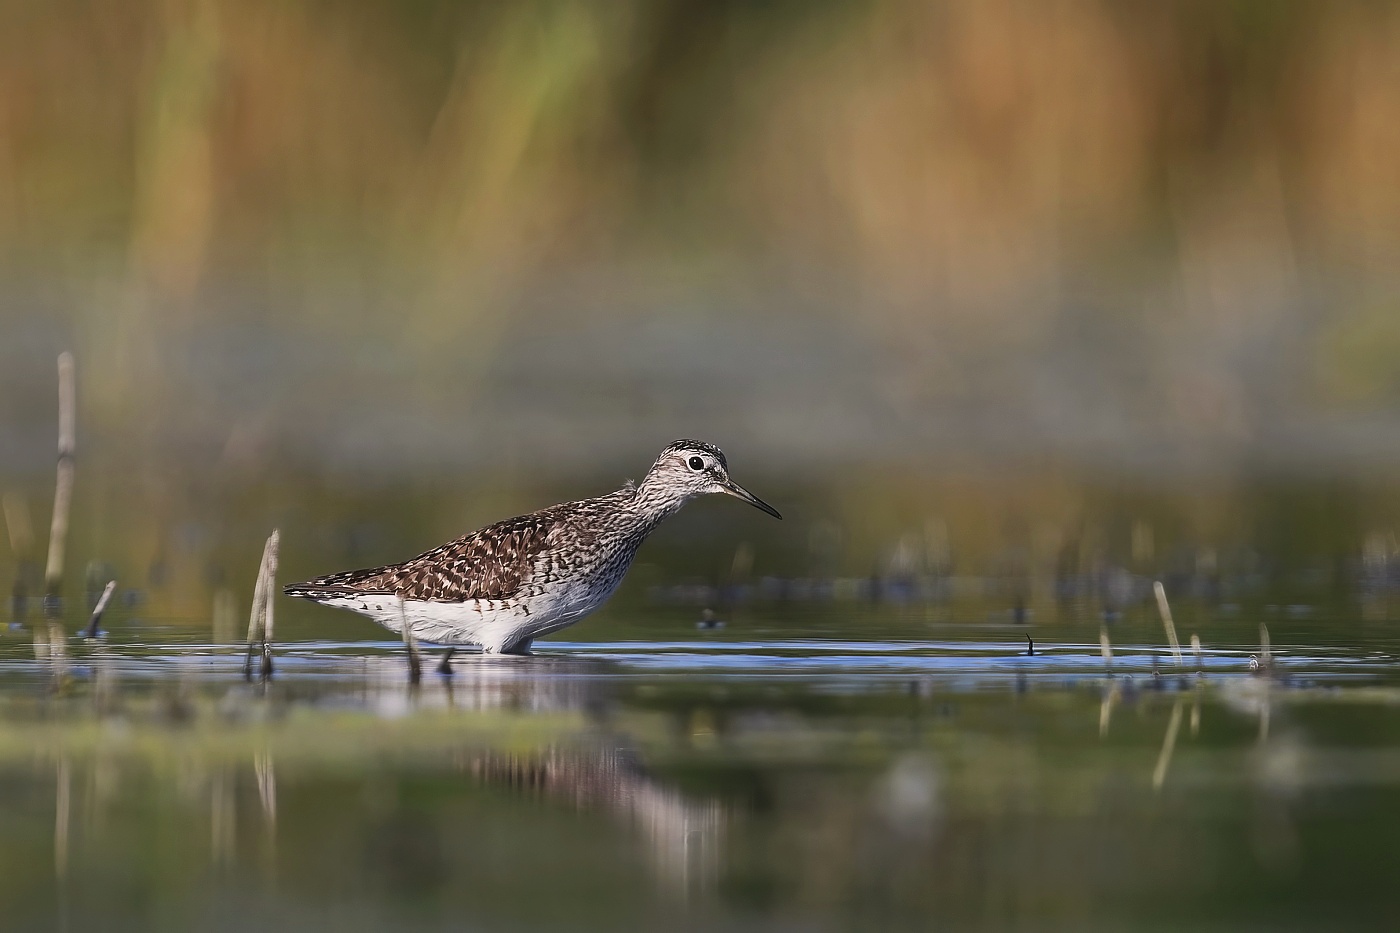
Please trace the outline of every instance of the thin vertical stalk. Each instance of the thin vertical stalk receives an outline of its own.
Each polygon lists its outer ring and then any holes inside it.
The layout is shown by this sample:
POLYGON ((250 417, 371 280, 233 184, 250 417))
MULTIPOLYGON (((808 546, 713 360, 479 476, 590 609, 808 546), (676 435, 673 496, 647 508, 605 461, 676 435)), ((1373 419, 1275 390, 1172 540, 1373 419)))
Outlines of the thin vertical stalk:
POLYGON ((267 621, 270 611, 280 532, 274 530, 267 540, 260 563, 251 606, 244 671, 245 679, 251 679, 255 647, 261 642, 263 651, 261 674, 265 677, 271 674, 270 647, 267 643, 267 621))
POLYGON ((51 615, 57 613, 64 571, 65 551, 74 476, 76 437, 74 362, 72 354, 65 351, 58 358, 59 392, 59 436, 56 486, 45 575, 46 598, 51 615))
POLYGON ((1176 666, 1180 667, 1182 663, 1182 652, 1163 585, 1157 580, 1154 584, 1154 592, 1159 610, 1173 654, 1176 666))
POLYGON ((92 613, 86 633, 87 638, 94 638, 98 635, 101 618, 116 587, 116 580, 111 580, 106 585, 92 613))
POLYGON ((270 536, 265 548, 265 559, 266 565, 264 594, 265 602, 263 619, 261 676, 265 679, 272 677, 273 670, 272 649, 274 626, 274 608, 279 555, 280 535, 278 530, 274 530, 270 536))

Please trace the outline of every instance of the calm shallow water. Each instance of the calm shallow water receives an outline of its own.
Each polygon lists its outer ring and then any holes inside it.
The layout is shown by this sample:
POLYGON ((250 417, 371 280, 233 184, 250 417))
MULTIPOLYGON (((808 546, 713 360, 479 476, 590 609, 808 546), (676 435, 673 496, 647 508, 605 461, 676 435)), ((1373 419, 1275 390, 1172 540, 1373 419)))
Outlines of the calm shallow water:
POLYGON ((1274 634, 1275 678, 1248 673, 1257 618, 1216 624, 1206 652, 1179 674, 1145 621, 1117 625, 1112 677, 1100 657, 1095 624, 1031 627, 1038 653, 1025 655, 1025 627, 1006 625, 916 626, 916 637, 843 640, 802 615, 777 612, 719 632, 687 631, 659 616, 626 619, 627 640, 547 642, 533 658, 459 657, 455 675, 408 686, 400 646, 388 641, 310 640, 279 645, 274 681, 249 685, 241 679, 241 655, 186 626, 144 626, 117 618, 104 640, 60 639, 61 655, 22 629, 0 639, 1 892, 8 929, 840 929, 960 927, 1042 929, 1375 928, 1400 905, 1387 855, 1400 828, 1400 646, 1383 628, 1340 622, 1310 645, 1274 634))

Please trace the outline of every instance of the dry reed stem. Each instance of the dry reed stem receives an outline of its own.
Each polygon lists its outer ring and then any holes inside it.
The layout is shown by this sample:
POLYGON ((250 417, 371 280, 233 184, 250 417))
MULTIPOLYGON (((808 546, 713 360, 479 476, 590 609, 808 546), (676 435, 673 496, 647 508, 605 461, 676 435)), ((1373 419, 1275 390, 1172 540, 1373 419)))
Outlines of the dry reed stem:
POLYGON ((266 599, 266 552, 265 550, 258 570, 251 607, 246 643, 246 653, 244 671, 245 679, 251 679, 254 647, 257 642, 261 629, 261 615, 265 609, 266 599))
POLYGON ((72 354, 66 351, 58 357, 59 391, 59 435, 57 473, 54 504, 45 574, 46 597, 56 600, 61 590, 64 567, 65 549, 74 476, 75 439, 75 405, 74 360, 72 354))
POLYGON ((48 659, 52 669, 52 680, 54 692, 63 692, 68 684, 69 671, 66 636, 62 626, 56 622, 40 622, 35 628, 43 627, 47 629, 48 659))
POLYGON ((1182 663, 1182 655, 1170 609, 1161 581, 1156 581, 1153 586, 1159 611, 1163 621, 1169 643, 1172 649, 1175 662, 1179 668, 1182 663))
POLYGON ((106 585, 92 613, 86 633, 88 638, 94 638, 98 635, 100 621, 117 584, 117 580, 111 580, 106 585))
POLYGON ((270 648, 266 645, 265 624, 271 599, 272 575, 275 571, 280 533, 275 529, 266 541, 260 563, 251 606, 244 671, 245 679, 251 679, 254 650, 259 641, 263 641, 263 677, 270 673, 270 648))
POLYGON ((265 600, 263 619, 261 676, 265 679, 271 677, 273 671, 272 648, 274 625, 274 607, 276 591, 276 579, 278 567, 280 539, 279 531, 274 529, 265 546, 265 559, 266 563, 264 596, 265 600))

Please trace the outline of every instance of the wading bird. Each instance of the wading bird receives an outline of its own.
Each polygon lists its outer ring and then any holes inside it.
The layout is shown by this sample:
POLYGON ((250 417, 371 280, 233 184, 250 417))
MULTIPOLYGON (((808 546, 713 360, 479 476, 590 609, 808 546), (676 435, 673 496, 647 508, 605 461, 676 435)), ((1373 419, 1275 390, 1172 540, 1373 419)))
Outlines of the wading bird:
POLYGON ((714 493, 733 495, 780 519, 778 511, 730 479, 724 454, 716 446, 693 440, 678 440, 665 447, 640 484, 629 482, 607 495, 564 503, 489 525, 401 563, 331 574, 285 587, 285 594, 364 614, 403 637, 450 646, 439 670, 447 673, 453 645, 478 645, 487 653, 526 654, 533 640, 570 626, 601 606, 617 588, 644 539, 664 520, 697 496, 714 493))

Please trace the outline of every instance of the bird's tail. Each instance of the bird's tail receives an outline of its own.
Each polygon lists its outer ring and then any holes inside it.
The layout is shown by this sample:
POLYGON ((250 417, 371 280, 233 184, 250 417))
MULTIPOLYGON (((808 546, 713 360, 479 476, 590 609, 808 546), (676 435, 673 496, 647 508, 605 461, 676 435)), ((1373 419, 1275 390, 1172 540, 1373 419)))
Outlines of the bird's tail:
POLYGON ((320 577, 304 582, 287 584, 283 589, 284 594, 292 597, 319 600, 350 596, 357 596, 371 594, 382 594, 389 591, 375 585, 384 568, 369 569, 341 572, 320 577))

